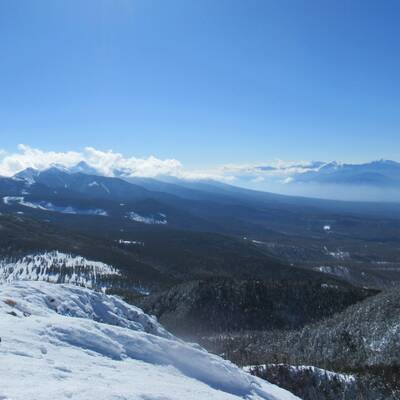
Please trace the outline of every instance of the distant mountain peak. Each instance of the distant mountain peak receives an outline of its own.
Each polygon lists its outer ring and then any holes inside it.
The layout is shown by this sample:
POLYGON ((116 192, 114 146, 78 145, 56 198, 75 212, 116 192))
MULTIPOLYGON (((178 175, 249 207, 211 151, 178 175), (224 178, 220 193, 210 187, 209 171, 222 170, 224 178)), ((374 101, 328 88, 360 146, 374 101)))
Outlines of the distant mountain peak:
POLYGON ((370 165, 384 165, 398 167, 400 166, 400 163, 396 161, 385 159, 381 159, 370 162, 370 165))
POLYGON ((21 171, 14 175, 15 180, 16 179, 20 179, 25 181, 29 184, 34 184, 36 180, 36 179, 40 173, 40 171, 30 167, 21 171))
POLYGON ((58 164, 53 164, 55 165, 51 165, 50 167, 39 172, 39 174, 46 173, 53 173, 57 174, 61 172, 63 173, 67 173, 71 172, 65 167, 58 164))
POLYGON ((56 163, 52 163, 49 168, 45 169, 46 170, 58 170, 63 172, 67 172, 70 170, 67 167, 62 164, 56 163))
POLYGON ((56 163, 51 165, 47 168, 41 170, 29 167, 21 171, 14 175, 14 178, 24 180, 30 184, 35 184, 39 176, 48 175, 56 176, 60 175, 81 173, 88 175, 101 175, 96 169, 88 164, 84 160, 72 167, 65 167, 64 165, 56 163))
POLYGON ((317 166, 317 170, 325 170, 330 169, 334 170, 339 168, 339 167, 343 166, 343 164, 336 161, 332 161, 325 163, 321 163, 321 164, 317 166))
POLYGON ((90 175, 99 175, 99 171, 95 168, 90 165, 85 161, 80 161, 79 163, 74 166, 69 168, 69 172, 74 173, 82 173, 90 175))

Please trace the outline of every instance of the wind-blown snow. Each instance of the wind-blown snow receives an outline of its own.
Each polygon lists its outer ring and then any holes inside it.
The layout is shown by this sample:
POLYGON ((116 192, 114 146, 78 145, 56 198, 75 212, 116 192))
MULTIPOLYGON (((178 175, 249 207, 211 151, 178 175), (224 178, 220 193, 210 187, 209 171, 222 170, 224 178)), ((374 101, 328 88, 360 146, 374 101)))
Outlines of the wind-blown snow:
POLYGON ((189 400, 232 400, 236 399, 259 400, 293 400, 298 398, 288 392, 246 373, 231 363, 208 353, 197 345, 186 344, 172 336, 153 319, 136 307, 126 304, 122 300, 86 289, 67 285, 58 285, 42 282, 15 282, 0 285, 0 360, 0 398, 14 400, 51 400, 56 399, 95 400, 189 400))
POLYGON ((57 251, 28 255, 18 258, 7 258, 0 261, 0 281, 11 282, 15 280, 34 280, 58 283, 69 283, 89 287, 97 287, 99 282, 103 278, 113 275, 120 275, 119 271, 115 268, 102 262, 90 260, 80 256, 62 253, 57 251))

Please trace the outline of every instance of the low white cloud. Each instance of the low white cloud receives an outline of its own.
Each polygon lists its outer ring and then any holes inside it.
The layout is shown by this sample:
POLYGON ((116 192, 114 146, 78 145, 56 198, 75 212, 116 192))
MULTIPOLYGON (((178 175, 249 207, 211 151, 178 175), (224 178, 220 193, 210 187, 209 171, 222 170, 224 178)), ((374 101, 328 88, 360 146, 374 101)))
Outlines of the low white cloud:
POLYGON ((168 159, 162 160, 150 155, 148 158, 124 157, 122 154, 111 151, 106 152, 97 150, 91 147, 87 147, 83 153, 83 160, 103 174, 107 176, 113 176, 117 171, 127 176, 148 177, 155 177, 161 175, 170 175, 175 176, 179 174, 182 169, 182 165, 177 159, 168 159))
POLYGON ((248 183, 252 185, 274 183, 284 183, 290 181, 291 176, 315 168, 315 163, 305 162, 285 162, 281 160, 275 160, 270 163, 256 164, 229 164, 211 169, 195 170, 186 169, 178 159, 160 159, 154 156, 150 156, 146 158, 140 158, 132 156, 128 157, 111 150, 107 151, 98 150, 92 147, 88 147, 79 152, 75 151, 58 152, 41 150, 20 144, 15 153, 7 153, 0 150, 0 176, 11 176, 27 168, 42 170, 55 165, 59 165, 69 168, 83 161, 103 175, 108 176, 143 177, 173 177, 192 180, 211 179, 240 184, 248 183))
POLYGON ((75 152, 47 152, 24 145, 18 145, 18 151, 15 153, 7 153, 3 151, 0 155, 1 158, 0 163, 0 175, 5 176, 11 176, 29 167, 41 170, 45 169, 55 164, 59 164, 70 167, 76 164, 80 161, 82 161, 82 154, 75 152))
POLYGON ((129 176, 150 177, 154 177, 160 175, 178 175, 182 169, 182 165, 178 160, 172 159, 161 160, 153 156, 147 158, 125 157, 122 154, 111 151, 100 151, 90 147, 86 148, 81 152, 60 152, 44 151, 24 145, 19 145, 17 152, 11 153, 0 152, 0 175, 5 176, 11 176, 27 168, 31 168, 42 170, 55 165, 61 165, 65 167, 72 167, 83 161, 90 165, 101 173, 107 176, 113 176, 116 171, 120 171, 129 176))
POLYGON ((219 173, 224 176, 227 175, 233 176, 236 180, 247 181, 250 183, 274 182, 278 182, 282 184, 291 182, 293 176, 299 174, 318 169, 321 165, 325 165, 325 163, 304 161, 298 162, 291 161, 289 162, 281 160, 275 160, 267 163, 251 164, 241 164, 243 165, 234 164, 224 165, 218 169, 219 173))

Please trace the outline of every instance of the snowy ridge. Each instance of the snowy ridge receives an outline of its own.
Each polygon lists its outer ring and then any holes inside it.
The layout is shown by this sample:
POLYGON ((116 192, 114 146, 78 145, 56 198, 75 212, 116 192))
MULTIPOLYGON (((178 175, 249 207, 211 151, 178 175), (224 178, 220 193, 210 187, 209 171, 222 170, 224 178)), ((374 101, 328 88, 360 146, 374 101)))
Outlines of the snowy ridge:
POLYGON ((102 262, 89 260, 83 257, 62 253, 57 251, 34 254, 15 259, 9 259, 0 260, 0 281, 11 282, 17 280, 23 280, 44 281, 56 283, 69 283, 91 288, 104 285, 103 279, 110 276, 119 276, 120 274, 117 269, 102 262))
POLYGON ((339 373, 320 368, 314 366, 304 365, 299 365, 273 364, 262 364, 260 365, 246 366, 242 368, 247 372, 251 373, 256 371, 258 369, 265 369, 269 367, 278 367, 280 366, 288 368, 288 370, 294 373, 305 371, 307 372, 311 372, 315 377, 324 378, 331 380, 337 380, 346 383, 350 384, 356 382, 356 378, 354 375, 348 374, 339 373))
POLYGON ((86 289, 67 285, 58 285, 42 282, 14 282, 10 284, 0 284, 0 319, 1 323, 0 364, 0 375, 2 379, 0 399, 24 400, 28 398, 38 400, 68 399, 87 400, 91 399, 102 400, 186 400, 190 399, 201 400, 296 400, 295 396, 286 391, 248 374, 229 362, 208 353, 197 345, 187 344, 177 339, 162 328, 154 318, 148 316, 136 307, 126 304, 122 300, 86 289))

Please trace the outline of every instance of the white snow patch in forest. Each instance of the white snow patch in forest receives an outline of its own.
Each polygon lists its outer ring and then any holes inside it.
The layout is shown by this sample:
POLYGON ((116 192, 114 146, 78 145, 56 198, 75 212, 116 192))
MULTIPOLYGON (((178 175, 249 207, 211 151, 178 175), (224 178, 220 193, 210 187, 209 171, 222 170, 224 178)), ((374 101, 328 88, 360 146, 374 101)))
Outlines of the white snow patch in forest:
POLYGON ((343 278, 350 277, 351 274, 349 269, 347 267, 343 266, 318 266, 320 267, 315 267, 314 270, 327 274, 341 277, 343 278))
POLYGON ((343 251, 339 249, 338 249, 335 251, 329 251, 327 247, 325 245, 324 247, 325 253, 330 256, 337 259, 342 260, 344 260, 350 258, 350 253, 347 251, 343 251))
POLYGON ((46 209, 38 204, 37 204, 30 202, 28 202, 24 200, 24 197, 14 196, 5 196, 7 197, 3 197, 3 203, 6 205, 11 205, 18 204, 22 206, 38 209, 44 210, 46 209))
POLYGON ((133 241, 120 239, 117 241, 119 244, 126 245, 133 245, 142 246, 142 247, 144 246, 144 242, 142 241, 133 241))
POLYGON ((258 240, 251 240, 252 243, 257 244, 264 244, 266 243, 258 240))
POLYGON ((42 400, 64 399, 85 400, 91 399, 102 400, 192 400, 294 400, 298 398, 283 389, 248 374, 231 363, 209 353, 197 345, 187 344, 168 333, 153 317, 149 317, 136 307, 127 304, 116 297, 69 285, 58 285, 42 282, 14 282, 10 284, 0 284, 0 310, 1 332, 0 359, 1 393, 2 399, 23 400, 29 399, 42 400))
POLYGON ((159 224, 164 225, 168 223, 167 219, 165 214, 161 213, 158 213, 154 215, 148 216, 143 216, 135 212, 131 211, 132 212, 127 213, 127 218, 133 221, 146 224, 159 224))
POLYGON ((98 187, 99 185, 100 184, 96 181, 92 181, 94 182, 91 182, 87 185, 90 187, 98 187))
POLYGON ((322 283, 321 286, 321 288, 326 289, 339 289, 339 286, 338 285, 334 285, 325 283, 322 283))
POLYGON ((80 209, 75 207, 69 206, 57 206, 50 202, 42 201, 26 201, 24 197, 19 197, 7 196, 2 198, 5 205, 18 205, 35 209, 46 211, 57 212, 67 214, 93 215, 102 216, 108 216, 108 214, 105 210, 101 209, 80 209))

